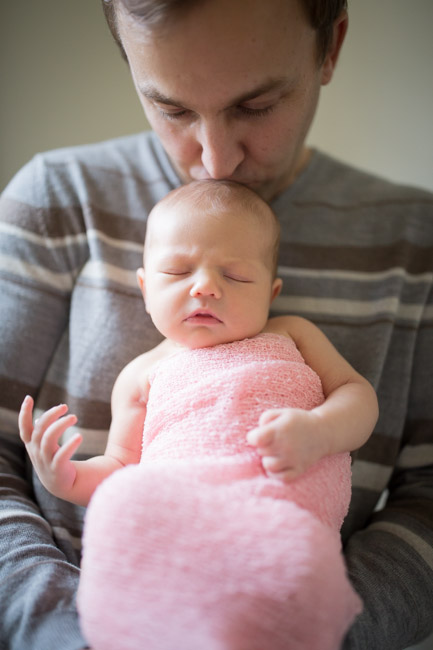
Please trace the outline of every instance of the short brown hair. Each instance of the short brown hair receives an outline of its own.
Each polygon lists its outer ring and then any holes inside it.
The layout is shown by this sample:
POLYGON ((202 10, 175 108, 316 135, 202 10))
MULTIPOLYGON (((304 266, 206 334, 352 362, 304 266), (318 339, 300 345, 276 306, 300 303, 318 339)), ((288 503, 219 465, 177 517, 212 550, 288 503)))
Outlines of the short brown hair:
MULTIPOLYGON (((127 13, 143 22, 150 29, 154 26, 160 25, 169 19, 174 19, 178 16, 184 14, 195 5, 204 0, 102 0, 103 11, 112 34, 121 51, 123 58, 127 60, 126 54, 123 47, 118 30, 116 8, 120 3, 127 13)), ((334 23, 343 10, 347 9, 347 0, 300 0, 303 6, 310 24, 317 31, 318 59, 322 63, 331 45, 334 23)))
POLYGON ((262 225, 265 219, 269 229, 270 241, 270 251, 269 256, 272 279, 276 278, 278 265, 280 234, 280 225, 278 219, 268 203, 252 190, 246 186, 233 181, 225 180, 206 179, 191 182, 174 189, 161 200, 153 209, 149 216, 150 220, 159 210, 173 206, 186 195, 193 206, 216 213, 226 207, 228 201, 235 200, 245 208, 252 217, 256 216, 262 225))

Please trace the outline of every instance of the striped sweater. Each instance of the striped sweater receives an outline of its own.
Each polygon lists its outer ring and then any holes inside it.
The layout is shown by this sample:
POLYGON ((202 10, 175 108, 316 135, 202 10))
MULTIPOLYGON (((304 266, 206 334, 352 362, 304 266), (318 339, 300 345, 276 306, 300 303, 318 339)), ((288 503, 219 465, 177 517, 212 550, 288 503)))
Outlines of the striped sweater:
MULTIPOLYGON (((0 203, 0 339, 2 347, 0 362, 0 600, 0 646, 14 650, 77 650, 85 645, 79 629, 75 605, 83 510, 49 495, 32 473, 17 433, 17 413, 24 395, 33 394, 39 411, 64 401, 69 404, 84 438, 78 454, 83 457, 103 452, 110 420, 110 392, 116 376, 126 363, 162 340, 146 313, 134 274, 141 264, 146 218, 154 203, 181 183, 155 135, 149 132, 98 144, 59 150, 36 156, 6 187, 0 203)), ((374 435, 353 457, 353 500, 342 532, 350 578, 366 605, 346 640, 345 649, 395 650, 427 636, 433 625, 433 196, 424 191, 401 187, 353 169, 315 151, 309 165, 292 186, 272 203, 282 227, 280 274, 284 282, 283 293, 273 304, 273 315, 292 312, 314 320, 351 364, 374 384, 379 397, 380 416, 374 435)))

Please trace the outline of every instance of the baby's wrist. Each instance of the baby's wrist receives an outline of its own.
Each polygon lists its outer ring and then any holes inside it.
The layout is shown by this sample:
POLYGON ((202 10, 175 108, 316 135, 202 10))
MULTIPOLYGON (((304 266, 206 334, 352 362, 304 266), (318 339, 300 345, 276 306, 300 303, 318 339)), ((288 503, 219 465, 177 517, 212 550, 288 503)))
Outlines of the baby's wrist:
POLYGON ((310 413, 315 421, 312 428, 312 434, 315 439, 315 447, 317 451, 317 460, 319 460, 333 454, 334 452, 333 448, 334 438, 332 430, 331 430, 325 417, 321 414, 319 409, 310 411, 310 413))

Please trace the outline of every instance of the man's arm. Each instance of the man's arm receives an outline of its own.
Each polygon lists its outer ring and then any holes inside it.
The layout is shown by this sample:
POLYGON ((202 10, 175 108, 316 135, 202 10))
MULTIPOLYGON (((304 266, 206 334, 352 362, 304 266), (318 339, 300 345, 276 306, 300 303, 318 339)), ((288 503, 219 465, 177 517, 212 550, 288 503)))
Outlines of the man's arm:
POLYGON ((10 650, 78 650, 85 647, 86 643, 80 631, 75 602, 75 597, 79 576, 79 569, 67 560, 54 542, 51 529, 34 502, 26 473, 23 450, 20 445, 11 442, 7 443, 1 439, 0 475, 0 599, 2 604, 0 618, 0 647, 10 650))
POLYGON ((393 650, 410 646, 424 639, 433 632, 433 411, 432 388, 433 325, 432 316, 433 296, 431 292, 417 339, 412 371, 411 392, 409 399, 403 446, 389 484, 389 496, 383 509, 375 513, 366 528, 352 535, 345 549, 350 579, 364 602, 364 612, 357 620, 349 633, 344 646, 344 650, 393 650))
POLYGON ((355 534, 350 538, 345 550, 349 576, 354 587, 364 601, 364 610, 351 629, 344 644, 344 650, 393 650, 410 646, 422 640, 432 632, 433 612, 433 468, 421 468, 397 472, 391 486, 390 495, 386 508, 375 514, 368 528, 355 534))
MULTIPOLYGON (((35 502, 30 474, 27 470, 25 450, 19 438, 17 422, 19 406, 26 393, 37 395, 55 349, 68 324, 69 300, 74 271, 63 268, 56 271, 64 261, 62 246, 49 247, 50 227, 48 223, 49 209, 45 210, 35 193, 49 195, 37 161, 24 169, 2 196, 0 204, 0 342, 1 346, 0 363, 0 603, 0 647, 10 650, 78 650, 86 645, 80 631, 75 606, 75 595, 78 582, 78 568, 73 562, 73 555, 68 559, 55 543, 52 529, 35 502)), ((68 263, 79 262, 73 247, 68 247, 68 263)), ((61 504, 55 503, 60 520, 69 521, 61 504)))

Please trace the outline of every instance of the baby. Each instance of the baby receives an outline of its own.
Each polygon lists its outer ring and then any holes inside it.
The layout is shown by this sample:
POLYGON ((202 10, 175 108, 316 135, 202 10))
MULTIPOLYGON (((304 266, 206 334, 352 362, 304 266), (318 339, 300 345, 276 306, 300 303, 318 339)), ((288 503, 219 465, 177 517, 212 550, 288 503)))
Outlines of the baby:
POLYGON ((119 375, 112 393, 112 422, 105 454, 85 461, 71 460, 82 439, 78 432, 59 447, 59 439, 76 420, 64 404, 50 409, 32 424, 32 398, 25 398, 19 418, 21 436, 42 484, 56 496, 86 506, 98 486, 118 469, 125 468, 103 484, 88 508, 84 540, 83 575, 78 599, 85 633, 94 649, 116 647, 237 649, 262 647, 289 648, 337 648, 360 606, 346 578, 338 534, 350 500, 350 461, 348 453, 365 443, 377 419, 377 400, 371 385, 348 364, 315 325, 294 315, 268 319, 269 307, 282 288, 276 274, 279 234, 278 222, 268 205, 249 189, 231 182, 199 181, 174 190, 154 208, 148 220, 143 267, 136 272, 146 308, 165 340, 159 346, 133 360, 119 375), (125 630, 132 644, 125 645, 125 630))

